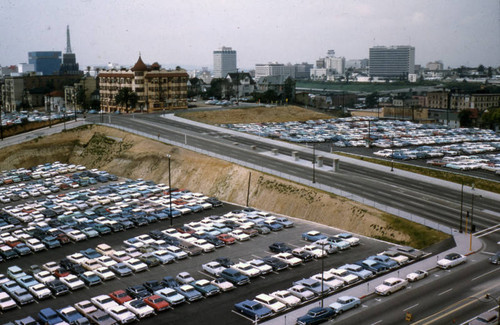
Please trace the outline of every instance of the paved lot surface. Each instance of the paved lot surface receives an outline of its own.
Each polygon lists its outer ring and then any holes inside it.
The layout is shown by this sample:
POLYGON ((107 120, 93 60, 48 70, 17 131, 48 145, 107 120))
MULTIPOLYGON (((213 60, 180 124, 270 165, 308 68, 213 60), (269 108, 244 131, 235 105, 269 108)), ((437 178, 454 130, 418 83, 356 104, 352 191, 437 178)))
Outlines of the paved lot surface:
MULTIPOLYGON (((147 280, 160 279, 167 275, 174 276, 183 271, 189 271, 196 279, 211 278, 202 272, 201 265, 218 257, 226 256, 235 261, 252 259, 269 255, 268 246, 275 241, 283 241, 294 247, 302 246, 308 243, 300 239, 301 233, 314 229, 319 230, 327 234, 337 234, 339 230, 295 219, 296 227, 267 235, 260 235, 248 241, 219 249, 214 252, 191 257, 186 260, 163 266, 154 267, 148 271, 123 278, 110 281, 95 287, 82 289, 65 296, 35 303, 1 314, 2 323, 21 318, 27 315, 35 315, 39 310, 47 307, 60 308, 97 295, 109 293, 115 290, 142 283, 147 280)), ((234 303, 247 299, 253 299, 258 293, 270 293, 276 290, 285 289, 291 286, 293 281, 321 272, 321 261, 313 261, 289 270, 270 274, 253 279, 251 284, 238 288, 230 293, 226 293, 189 304, 184 304, 161 314, 161 323, 188 324, 206 324, 224 319, 224 324, 241 324, 250 322, 232 311, 234 303)), ((35 254, 12 261, 2 262, 0 266, 0 273, 5 273, 7 268, 12 265, 18 265, 22 268, 26 268, 33 264, 42 264, 52 260, 58 261, 65 256, 85 248, 94 247, 100 243, 108 243, 116 249, 122 245, 122 241, 128 238, 145 233, 153 229, 165 229, 169 227, 169 221, 162 222, 77 243, 35 254)), ((325 269, 355 261, 382 251, 391 244, 367 238, 361 238, 362 244, 350 250, 332 255, 324 260, 325 269)), ((223 207, 174 219, 174 226, 179 225, 183 222, 189 222, 199 220, 206 216, 216 214, 223 214, 239 207, 227 204, 223 207)), ((140 321, 141 323, 152 324, 159 321, 159 316, 140 321)))

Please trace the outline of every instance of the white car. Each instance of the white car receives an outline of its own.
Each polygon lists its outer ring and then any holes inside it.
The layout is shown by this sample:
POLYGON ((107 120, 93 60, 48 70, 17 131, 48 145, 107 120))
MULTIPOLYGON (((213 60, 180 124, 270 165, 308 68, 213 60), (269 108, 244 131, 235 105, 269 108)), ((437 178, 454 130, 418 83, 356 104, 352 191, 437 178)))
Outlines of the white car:
POLYGON ((258 294, 253 300, 260 303, 264 306, 270 309, 275 313, 277 313, 283 311, 287 308, 285 304, 277 300, 276 298, 266 294, 258 294))
POLYGON ((202 269, 206 272, 214 276, 219 276, 221 272, 225 270, 226 268, 219 263, 215 261, 213 261, 202 265, 202 269))
POLYGON ((67 276, 59 278, 60 281, 69 287, 69 289, 73 291, 84 287, 85 285, 83 281, 79 279, 76 275, 72 274, 67 275, 67 276))
POLYGON ((39 300, 42 300, 48 298, 52 296, 52 294, 50 290, 45 284, 41 283, 39 283, 28 288, 28 290, 33 296, 39 300))
POLYGON ((84 300, 74 304, 75 309, 83 315, 88 315, 96 311, 97 311, 97 309, 95 305, 93 304, 88 300, 84 300))
POLYGON ((11 309, 18 307, 17 306, 16 302, 5 292, 0 292, 0 310, 3 311, 11 309))
POLYGON ((190 242, 193 244, 201 248, 205 253, 214 251, 215 250, 215 246, 204 239, 196 239, 190 242))
POLYGON ((82 254, 80 253, 73 253, 75 254, 68 255, 67 258, 70 261, 77 264, 82 265, 82 263, 88 260, 89 259, 82 254))
POLYGON ((186 252, 175 246, 168 246, 165 250, 172 255, 177 259, 183 259, 188 257, 188 255, 186 252))
POLYGON ((355 238, 352 234, 346 233, 341 233, 334 236, 348 242, 350 245, 351 246, 355 246, 359 245, 360 241, 360 239, 356 237, 355 238))
POLYGON ((119 251, 115 251, 112 255, 109 256, 113 259, 118 262, 123 262, 131 258, 124 250, 117 250, 119 251))
POLYGON ((98 259, 88 259, 81 264, 83 268, 84 268, 89 271, 92 271, 103 266, 96 260, 98 259))
POLYGON ((283 252, 272 256, 286 263, 290 266, 297 266, 301 264, 302 264, 302 260, 299 258, 292 255, 291 253, 283 252))
POLYGON ((154 309, 150 306, 145 303, 142 299, 136 299, 125 302, 123 305, 129 310, 137 316, 137 317, 142 318, 148 317, 154 315, 154 309))
POLYGON ((222 292, 230 291, 236 288, 232 283, 228 281, 223 278, 217 278, 213 280, 212 279, 211 283, 219 288, 222 292))
POLYGON ((106 310, 105 311, 113 318, 121 324, 125 324, 133 322, 137 320, 137 318, 135 314, 126 307, 121 305, 113 307, 112 307, 106 310))
POLYGON ((427 272, 423 270, 417 270, 413 272, 408 274, 406 277, 406 279, 410 282, 414 282, 424 278, 428 276, 428 272, 427 272))
POLYGON ((291 294, 289 291, 285 290, 281 290, 271 293, 270 295, 289 307, 293 307, 299 305, 301 301, 301 299, 291 294))
POLYGON ((47 248, 42 242, 35 238, 32 238, 25 241, 26 246, 28 246, 33 252, 37 252, 42 250, 46 250, 47 248))
POLYGON ((247 262, 247 263, 256 268, 259 269, 262 275, 272 272, 272 270, 273 270, 271 266, 264 263, 262 260, 258 259, 254 259, 247 262))
POLYGON ((90 300, 95 306, 105 311, 106 310, 113 307, 119 306, 119 304, 113 300, 110 296, 106 295, 98 295, 100 296, 92 297, 90 300))
POLYGON ((389 257, 393 260, 397 262, 399 265, 403 265, 408 263, 409 261, 409 257, 402 255, 395 251, 389 250, 382 253, 376 254, 379 255, 385 255, 389 257))
POLYGON ((87 236, 79 230, 74 230, 69 232, 68 231, 67 235, 70 239, 76 242, 82 241, 87 239, 87 236))
POLYGON ((148 268, 147 264, 146 264, 138 259, 134 258, 132 258, 123 262, 126 266, 130 268, 133 272, 137 273, 139 272, 146 271, 148 268))
POLYGON ((437 262, 438 266, 439 267, 443 269, 448 269, 456 266, 466 262, 466 256, 456 253, 451 253, 447 255, 442 259, 441 259, 437 262))
POLYGON ((60 266, 57 262, 53 261, 50 261, 42 265, 42 268, 46 270, 52 274, 59 268, 60 268, 60 266))
POLYGON ((96 246, 96 251, 103 255, 109 256, 111 255, 116 251, 112 249, 112 247, 107 244, 103 243, 96 246))
POLYGON ((380 285, 379 285, 375 288, 375 292, 379 295, 389 295, 399 290, 406 288, 408 284, 408 281, 404 279, 395 277, 391 277, 387 279, 380 285))
POLYGON ((250 236, 246 234, 241 230, 237 229, 234 230, 228 233, 230 235, 236 239, 236 240, 241 241, 246 241, 250 239, 250 236))
POLYGON ((315 297, 315 293, 305 287, 306 286, 300 285, 295 285, 286 290, 288 291, 293 295, 297 297, 302 301, 306 301, 311 299, 315 297))
POLYGON ((260 275, 261 273, 259 269, 254 267, 247 263, 238 263, 230 267, 236 270, 249 277, 256 277, 260 275))
POLYGON ((106 281, 114 279, 116 277, 115 273, 114 273, 106 267, 99 267, 93 271, 95 274, 101 278, 101 280, 106 281))
POLYGON ((333 268, 327 271, 331 274, 333 275, 338 279, 343 281, 346 285, 352 284, 357 282, 361 279, 356 275, 348 273, 349 272, 344 269, 337 269, 333 268))
POLYGON ((344 281, 338 279, 332 274, 324 271, 323 275, 320 273, 314 275, 310 278, 320 281, 322 281, 322 277, 323 279, 323 283, 330 287, 333 291, 335 291, 343 287, 344 283, 344 281))
POLYGON ((106 267, 110 267, 116 264, 117 264, 117 262, 108 256, 102 256, 96 259, 96 260, 101 266, 106 267))
POLYGON ((56 277, 52 275, 49 271, 43 271, 36 273, 32 276, 39 282, 45 284, 54 280, 56 280, 56 277))
POLYGON ((303 250, 308 252, 314 256, 316 258, 322 258, 327 256, 327 254, 326 250, 323 250, 314 245, 307 245, 302 248, 303 250))
POLYGON ((186 272, 182 272, 178 274, 175 279, 180 283, 183 284, 188 284, 195 281, 195 279, 189 274, 191 273, 186 272))

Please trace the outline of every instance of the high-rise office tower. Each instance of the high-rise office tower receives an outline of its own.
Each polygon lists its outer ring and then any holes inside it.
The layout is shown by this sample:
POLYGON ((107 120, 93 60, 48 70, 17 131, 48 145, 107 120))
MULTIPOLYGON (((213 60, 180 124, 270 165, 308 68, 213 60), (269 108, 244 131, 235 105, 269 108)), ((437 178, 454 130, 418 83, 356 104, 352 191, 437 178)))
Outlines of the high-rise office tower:
POLYGON ((233 72, 237 72, 237 68, 236 51, 229 47, 222 47, 221 49, 213 51, 214 69, 214 78, 225 78, 227 74, 233 72))
POLYGON ((406 77, 410 74, 413 74, 415 70, 415 48, 411 46, 392 46, 388 47, 384 46, 376 46, 369 49, 369 70, 370 76, 391 78, 406 77))

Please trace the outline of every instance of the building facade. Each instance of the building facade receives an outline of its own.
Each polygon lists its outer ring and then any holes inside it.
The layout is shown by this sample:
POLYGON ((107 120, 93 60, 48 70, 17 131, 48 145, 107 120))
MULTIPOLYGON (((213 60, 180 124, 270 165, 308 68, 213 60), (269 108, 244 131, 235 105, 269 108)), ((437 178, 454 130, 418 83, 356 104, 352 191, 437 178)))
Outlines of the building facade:
POLYGON ((242 97, 251 95, 255 91, 255 87, 256 83, 255 82, 249 73, 245 72, 238 73, 227 73, 226 79, 229 81, 233 88, 233 90, 237 97, 241 98, 242 97))
POLYGON ((37 51, 35 52, 29 52, 28 55, 29 60, 29 64, 33 64, 36 72, 39 72, 46 76, 49 75, 58 75, 60 70, 61 64, 61 59, 62 51, 37 51))
POLYGON ((139 56, 138 62, 130 69, 100 71, 98 77, 100 104, 101 110, 106 112, 123 111, 130 109, 116 103, 115 99, 120 89, 127 88, 136 93, 138 97, 137 105, 131 109, 143 112, 150 112, 168 109, 174 109, 187 108, 187 85, 189 76, 185 70, 164 70, 157 62, 148 67, 139 56))
POLYGON ((214 78, 225 78, 228 73, 237 72, 237 52, 230 47, 222 47, 221 49, 213 51, 214 68, 213 72, 214 74, 214 78))
POLYGON ((398 78, 403 78, 406 80, 409 74, 415 74, 415 48, 411 46, 393 46, 389 47, 383 46, 377 46, 369 49, 369 74, 373 77, 398 78))

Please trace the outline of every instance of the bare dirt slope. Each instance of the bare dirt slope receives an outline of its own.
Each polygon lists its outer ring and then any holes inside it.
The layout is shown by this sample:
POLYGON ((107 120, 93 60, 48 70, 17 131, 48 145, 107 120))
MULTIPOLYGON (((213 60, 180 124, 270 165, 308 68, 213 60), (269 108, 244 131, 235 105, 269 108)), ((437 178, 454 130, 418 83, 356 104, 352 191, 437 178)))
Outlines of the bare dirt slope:
POLYGON ((5 148, 0 151, 0 169, 5 170, 22 167, 26 168, 47 162, 58 161, 84 165, 88 168, 96 168, 110 172, 123 177, 134 179, 141 178, 161 183, 168 183, 168 164, 165 154, 171 154, 172 186, 189 189, 242 205, 246 204, 248 178, 251 171, 250 205, 257 208, 321 223, 364 235, 410 245, 421 248, 443 239, 446 235, 417 224, 388 215, 378 210, 323 192, 223 161, 113 129, 97 126, 88 126, 44 138, 37 139, 14 147, 5 148))

